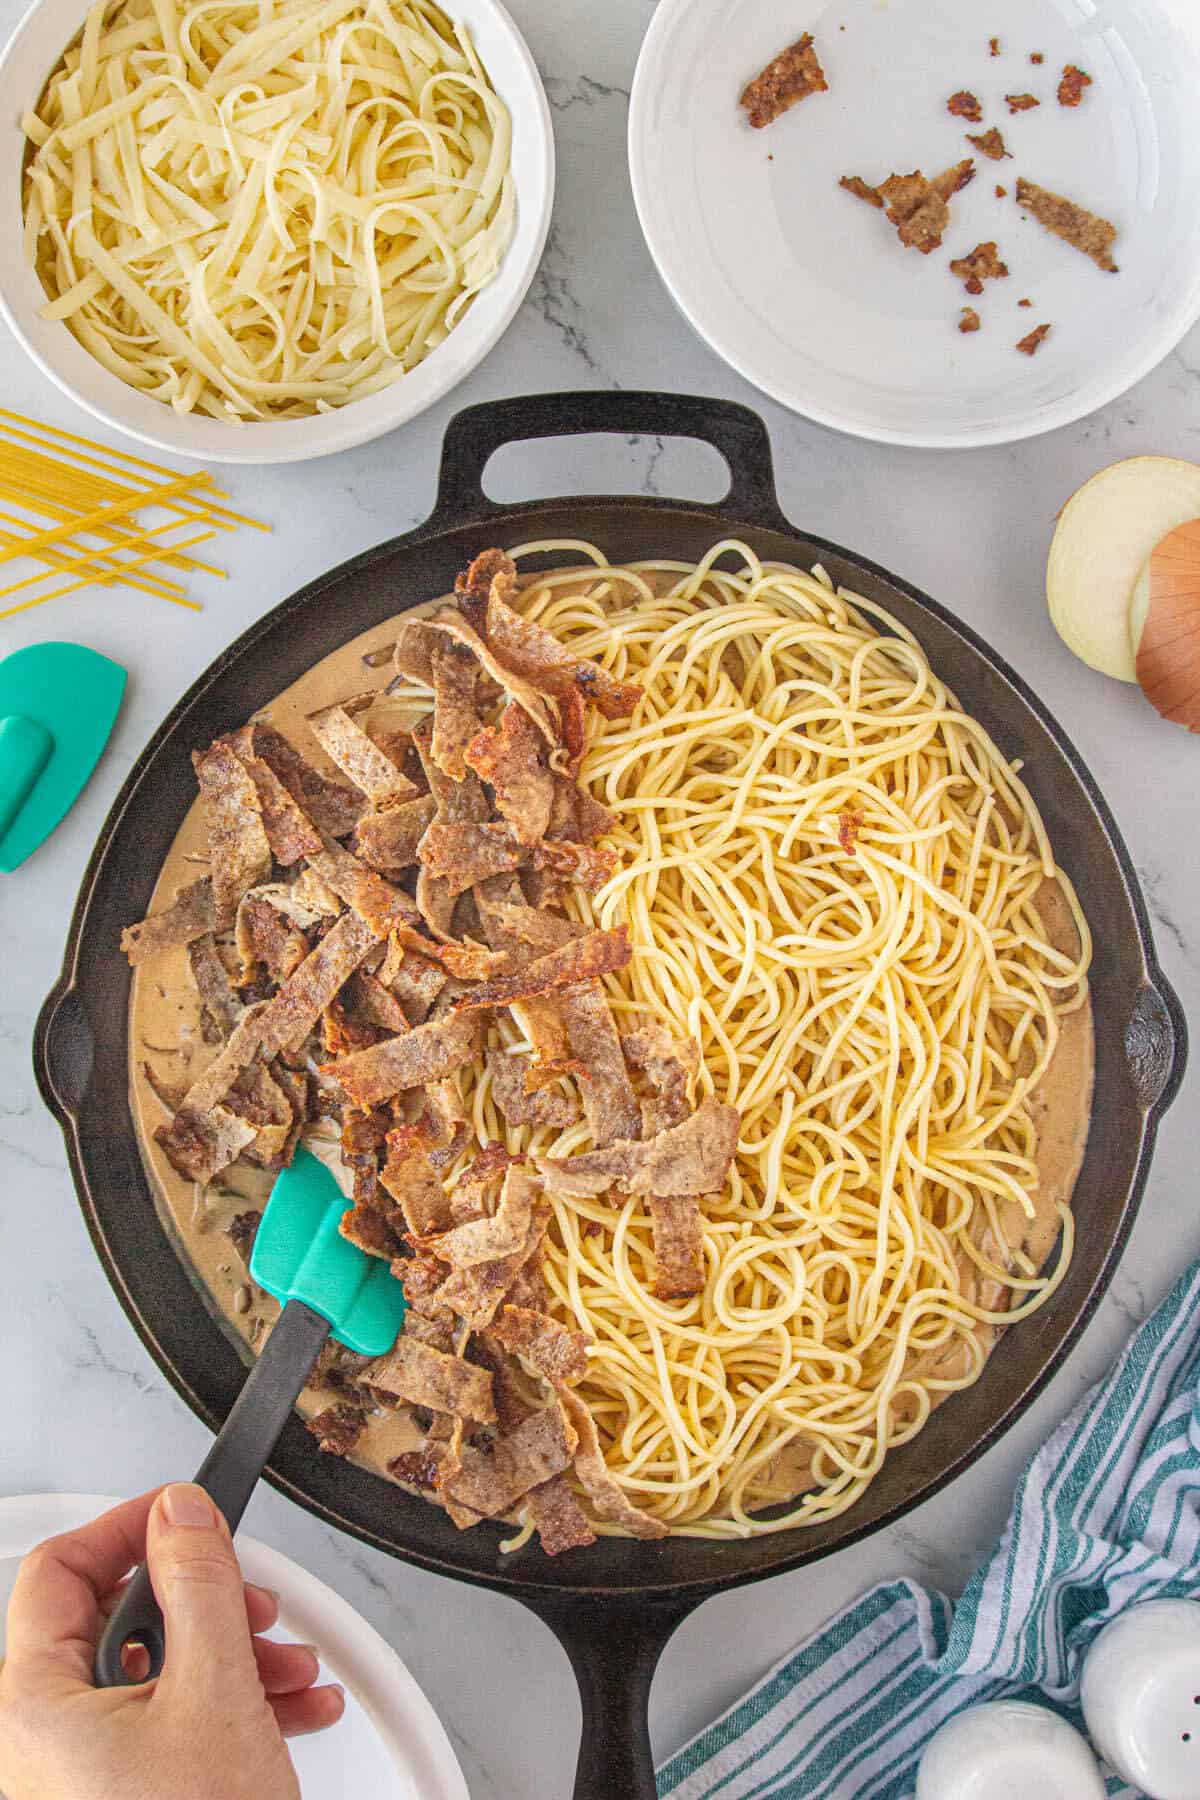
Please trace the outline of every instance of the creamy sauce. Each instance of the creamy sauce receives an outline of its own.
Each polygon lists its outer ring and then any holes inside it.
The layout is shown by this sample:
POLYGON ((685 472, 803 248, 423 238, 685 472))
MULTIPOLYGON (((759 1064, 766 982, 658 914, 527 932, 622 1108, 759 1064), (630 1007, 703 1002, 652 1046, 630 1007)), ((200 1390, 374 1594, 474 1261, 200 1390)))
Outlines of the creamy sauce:
MULTIPOLYGON (((195 1282, 201 1298, 248 1363, 280 1311, 276 1302, 254 1285, 224 1230, 239 1212, 263 1209, 274 1176, 239 1161, 222 1173, 207 1192, 178 1175, 152 1137, 168 1115, 142 1070, 148 1059, 161 1079, 183 1088, 196 1080, 214 1053, 200 1034, 200 1007, 184 949, 175 947, 134 970, 130 1006, 131 1101, 144 1163, 163 1225, 195 1282)), ((1092 1012, 1089 1001, 1063 1019, 1056 1054, 1030 1102, 1038 1133, 1039 1187, 1030 1221, 1013 1201, 998 1205, 998 1218, 1010 1242, 1019 1242, 1036 1269, 1040 1269, 1058 1239, 1058 1204, 1069 1201, 1082 1159, 1090 1113, 1093 1066, 1092 1012)), ((332 770, 304 721, 319 709, 383 687, 391 674, 384 654, 395 641, 399 617, 375 625, 323 660, 256 715, 268 719, 315 764, 332 770)), ((164 864, 149 910, 163 909, 207 864, 205 823, 198 799, 189 809, 164 864)), ((353 1454, 354 1461, 384 1476, 388 1460, 422 1445, 422 1435, 408 1408, 373 1415, 353 1454)), ((763 1504, 793 1497, 806 1487, 808 1452, 798 1444, 762 1478, 763 1504)), ((1038 902, 1053 946, 1072 956, 1079 950, 1073 919, 1057 885, 1045 883, 1038 902)), ((966 1264, 963 1287, 987 1310, 999 1309, 1002 1291, 966 1264)), ((337 1401, 333 1393, 306 1388, 298 1405, 303 1415, 311 1417, 337 1401)), ((966 1353, 960 1347, 947 1354, 937 1372, 956 1375, 966 1368, 966 1353)), ((988 1351, 1001 1332, 981 1323, 977 1332, 988 1351)))

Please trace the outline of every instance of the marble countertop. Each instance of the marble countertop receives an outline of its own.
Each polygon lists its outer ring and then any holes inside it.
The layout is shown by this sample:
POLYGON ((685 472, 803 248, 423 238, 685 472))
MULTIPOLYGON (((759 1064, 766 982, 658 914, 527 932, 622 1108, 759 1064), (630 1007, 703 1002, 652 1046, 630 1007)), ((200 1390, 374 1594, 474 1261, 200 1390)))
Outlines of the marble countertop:
MULTIPOLYGON (((1200 458, 1200 329, 1137 388, 1081 424, 1015 447, 946 455, 875 446, 831 434, 762 399, 709 354, 674 310, 647 256, 629 194, 624 147, 630 80, 653 0, 609 0, 601 8, 508 0, 547 80, 558 146, 560 183, 547 253, 527 301, 503 342, 458 393, 396 435, 330 460, 275 470, 230 469, 233 503, 275 524, 270 538, 244 532, 222 546, 231 580, 204 586, 204 612, 191 617, 138 594, 83 595, 0 627, 0 650, 70 634, 130 669, 128 696, 112 744, 85 794, 55 836, 18 874, 0 880, 0 1187, 5 1205, 0 1293, 7 1418, 0 1448, 0 1491, 136 1491, 195 1468, 209 1439, 142 1349, 97 1264, 76 1206, 58 1130, 38 1099, 29 1062, 33 1019, 56 974, 80 873, 118 784, 168 707, 234 634, 325 567, 421 521, 431 506, 441 433, 452 412, 468 402, 538 389, 656 387, 738 398, 761 412, 773 437, 782 507, 797 524, 887 565, 954 608, 1034 683, 1080 749, 1112 805, 1146 889, 1162 963, 1191 1017, 1200 1017, 1200 835, 1196 830, 1197 742, 1152 714, 1137 693, 1090 674, 1052 635, 1043 600, 1043 560, 1055 510, 1078 483, 1107 461, 1144 451, 1200 458)), ((652 1730, 659 1754, 675 1749, 823 1618, 876 1578, 904 1573, 956 1593, 1001 1528, 1020 1466, 1200 1248, 1194 1117, 1200 1082, 1200 1058, 1163 1129, 1150 1188, 1119 1272, 1080 1345, 1025 1419, 953 1486, 888 1532, 812 1568, 710 1601, 683 1626, 665 1653, 653 1693, 652 1730)), ((267 1489, 252 1501, 246 1527, 331 1582, 395 1644, 445 1720, 476 1800, 569 1793, 580 1714, 567 1662, 546 1629, 511 1600, 413 1571, 334 1532, 267 1489)), ((671 441, 586 440, 516 447, 494 466, 493 498, 610 490, 718 498, 711 454, 671 441)), ((90 429, 0 330, 4 403, 69 428, 90 429)), ((0 37, 16 22, 25 0, 0 0, 0 37)))

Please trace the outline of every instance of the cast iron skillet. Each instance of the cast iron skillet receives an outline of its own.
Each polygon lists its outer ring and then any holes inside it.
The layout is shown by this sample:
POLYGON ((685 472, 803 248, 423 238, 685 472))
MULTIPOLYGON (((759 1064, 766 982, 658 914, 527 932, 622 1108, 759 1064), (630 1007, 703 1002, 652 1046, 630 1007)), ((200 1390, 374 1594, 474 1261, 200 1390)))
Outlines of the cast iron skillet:
POLYGON ((649 1544, 610 1538, 552 1561, 533 1545, 513 1558, 499 1555, 501 1528, 485 1525, 461 1535, 439 1510, 338 1459, 319 1456, 296 1417, 287 1424, 268 1473, 275 1486, 319 1517, 420 1567, 510 1592, 554 1629, 574 1666, 583 1699, 583 1730, 576 1800, 653 1800, 646 1704, 656 1660, 675 1626, 708 1595, 827 1555, 894 1521, 966 1468, 1018 1417, 1061 1362, 1095 1308, 1123 1249, 1144 1185, 1157 1125, 1184 1072, 1185 1026, 1179 1003, 1157 965, 1145 906, 1126 850, 1108 809, 1073 747, 1023 681, 947 610, 873 564, 792 528, 776 501, 769 438, 756 414, 727 402, 667 394, 586 392, 512 399, 464 410, 447 427, 435 509, 426 524, 325 574, 250 627, 180 700, 136 763, 107 820, 81 886, 61 976, 38 1021, 34 1056, 42 1095, 61 1123, 83 1212, 106 1272, 143 1342, 185 1401, 216 1430, 244 1382, 244 1362, 197 1293, 156 1212, 139 1155, 127 1097, 127 1009, 130 975, 118 947, 121 927, 142 915, 178 824, 195 791, 189 752, 232 728, 349 637, 409 604, 449 591, 456 573, 483 547, 546 538, 590 538, 616 560, 655 556, 695 559, 723 535, 742 537, 762 556, 809 565, 819 558, 834 579, 884 604, 918 635, 940 673, 1011 756, 1019 756, 1062 863, 1080 888, 1099 950, 1092 977, 1096 1032, 1095 1102, 1087 1151, 1074 1202, 1080 1228, 1072 1268, 1050 1304, 1006 1337, 976 1385, 940 1407, 918 1439, 892 1454, 866 1496, 849 1514, 819 1527, 726 1544, 680 1538, 649 1544), (698 437, 719 449, 733 474, 727 497, 714 505, 625 497, 552 499, 502 507, 485 498, 480 481, 489 456, 507 441, 593 431, 698 437))

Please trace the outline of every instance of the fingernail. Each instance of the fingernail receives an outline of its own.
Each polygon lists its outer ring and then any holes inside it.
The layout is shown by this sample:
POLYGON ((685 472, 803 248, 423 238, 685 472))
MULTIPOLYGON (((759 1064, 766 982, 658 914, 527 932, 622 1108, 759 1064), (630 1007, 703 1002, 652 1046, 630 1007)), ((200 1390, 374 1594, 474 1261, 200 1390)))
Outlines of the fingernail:
POLYGON ((278 1591, 257 1584, 247 1583, 247 1591, 252 1592, 273 1603, 277 1608, 280 1604, 280 1595, 278 1591))
POLYGON ((162 1498, 163 1513, 168 1524, 175 1527, 213 1529, 216 1524, 216 1513, 212 1502, 203 1489, 191 1484, 179 1484, 165 1488, 162 1498))
POLYGON ((295 1646, 310 1653, 316 1660, 320 1661, 320 1653, 317 1645, 310 1643, 300 1643, 295 1646))

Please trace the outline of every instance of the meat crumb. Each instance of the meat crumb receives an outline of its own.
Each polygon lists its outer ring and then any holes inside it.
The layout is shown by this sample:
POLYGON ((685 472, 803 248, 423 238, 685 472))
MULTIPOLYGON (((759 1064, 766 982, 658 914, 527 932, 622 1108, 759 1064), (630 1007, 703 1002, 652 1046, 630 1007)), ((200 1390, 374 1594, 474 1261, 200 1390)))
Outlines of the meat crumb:
POLYGON ((980 243, 964 257, 950 260, 950 271, 964 281, 964 285, 968 294, 977 295, 982 294, 984 279, 1007 278, 1009 272, 1006 264, 999 258, 996 241, 989 241, 980 243))
POLYGON ((839 178, 839 186, 860 199, 877 208, 882 209, 885 203, 879 191, 858 175, 847 175, 839 178))
POLYGON ((828 85, 813 45, 812 35, 807 33, 776 57, 745 87, 739 102, 747 111, 751 126, 757 129, 764 128, 802 99, 815 92, 827 91, 828 85))
POLYGON ((981 104, 976 96, 968 90, 960 90, 951 96, 947 102, 947 110, 953 115, 977 123, 982 120, 981 104))
POLYGON ((989 53, 992 58, 1000 56, 1000 41, 998 37, 991 37, 989 40, 989 53))
POLYGON ((1035 52, 1030 54, 1029 60, 1031 64, 1038 66, 1042 65, 1045 59, 1043 53, 1039 52, 1035 52))
POLYGON ((1117 272, 1117 266, 1112 259, 1111 252, 1118 230, 1108 221, 1087 211, 1068 199, 1018 177, 1016 192, 1016 202, 1032 213, 1045 228, 1087 256, 1106 272, 1117 272))
POLYGON ((979 313, 972 307, 964 306, 961 311, 958 329, 960 333, 967 334, 979 331, 981 327, 981 321, 979 313))
POLYGON ((1058 103, 1062 106, 1072 108, 1078 107, 1082 100, 1084 88, 1092 85, 1092 78, 1085 72, 1074 65, 1065 65, 1057 90, 1058 103))
POLYGON ((1006 197, 1007 193, 1007 189, 1004 185, 997 184, 994 189, 995 197, 1000 198, 1006 197))
POLYGON ((1040 105, 1040 101, 1033 94, 1024 93, 1004 96, 1011 114, 1015 114, 1036 108, 1040 105))
POLYGON ((1036 327, 1016 344, 1016 349, 1022 353, 1031 357, 1035 355, 1051 330, 1051 324, 1043 323, 1036 327))
POLYGON ((838 841, 843 850, 850 855, 855 855, 858 835, 864 822, 863 815, 856 811, 848 811, 839 814, 838 841))
POLYGON ((1002 134, 998 128, 993 127, 983 134, 965 134, 968 141, 980 151, 986 158, 997 161, 1012 157, 1007 149, 1002 134))
POLYGON ((1031 308, 1033 303, 1031 299, 1023 296, 1017 303, 1019 308, 1031 308))

